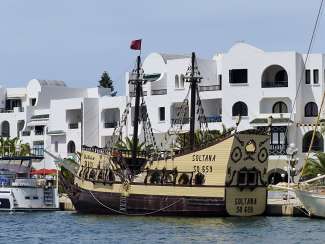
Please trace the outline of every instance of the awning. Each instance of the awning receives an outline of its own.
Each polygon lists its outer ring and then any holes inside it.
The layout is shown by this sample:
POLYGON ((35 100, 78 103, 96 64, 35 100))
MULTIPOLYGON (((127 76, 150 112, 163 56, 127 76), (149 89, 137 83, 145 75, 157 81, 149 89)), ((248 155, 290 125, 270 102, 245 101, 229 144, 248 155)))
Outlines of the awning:
MULTIPOLYGON (((277 126, 289 126, 293 124, 294 122, 288 118, 272 118, 272 125, 277 126)), ((268 126, 268 118, 255 118, 257 119, 253 119, 250 123, 252 126, 268 126)))
POLYGON ((48 120, 49 118, 49 114, 42 114, 40 115, 35 115, 31 117, 31 120, 48 120))
POLYGON ((28 121, 27 126, 43 126, 47 125, 47 122, 49 121, 45 120, 33 120, 29 122, 28 121))
POLYGON ((66 133, 62 130, 53 130, 55 131, 50 131, 46 133, 49 135, 65 135, 66 133))
POLYGON ((31 173, 33 175, 50 175, 57 174, 57 170, 55 169, 48 169, 42 168, 44 169, 32 170, 31 173))

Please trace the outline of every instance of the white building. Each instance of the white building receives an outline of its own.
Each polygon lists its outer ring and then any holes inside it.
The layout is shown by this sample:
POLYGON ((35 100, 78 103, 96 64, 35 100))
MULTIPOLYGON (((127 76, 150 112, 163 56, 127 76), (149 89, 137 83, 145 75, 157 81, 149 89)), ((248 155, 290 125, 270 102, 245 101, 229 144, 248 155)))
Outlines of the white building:
MULTIPOLYGON (((210 129, 221 129, 223 124, 228 128, 234 126, 239 113, 242 117, 238 130, 267 126, 267 117, 272 116, 272 131, 270 164, 269 171, 281 175, 286 164, 286 146, 293 141, 297 145, 300 165, 304 158, 311 138, 312 124, 316 119, 324 88, 325 54, 311 54, 305 67, 304 63, 305 55, 293 51, 287 52, 266 52, 245 43, 237 43, 228 52, 217 54, 211 59, 198 59, 198 67, 203 78, 199 86, 201 100, 210 129)), ((34 148, 43 147, 55 154, 65 157, 70 153, 80 150, 81 145, 104 147, 108 145, 115 126, 119 123, 127 103, 131 101, 135 91, 128 83, 129 74, 126 74, 126 96, 110 97, 108 90, 96 88, 84 89, 66 87, 63 82, 31 80, 26 88, 0 88, 0 114, 1 134, 6 137, 10 127, 10 136, 20 135, 24 142, 30 143, 34 148)), ((144 92, 147 110, 158 142, 161 134, 167 132, 171 125, 179 123, 177 116, 181 103, 187 94, 189 84, 184 82, 184 76, 190 63, 190 56, 152 53, 143 62, 144 73, 157 78, 152 82, 144 84, 144 92)), ((317 132, 313 150, 324 151, 323 135, 317 132)), ((125 132, 132 137, 131 117, 129 118, 125 132)), ((46 157, 45 161, 49 166, 52 160, 46 157)), ((185 116, 189 116, 188 107, 185 116)), ((131 116, 135 112, 131 108, 131 116)))

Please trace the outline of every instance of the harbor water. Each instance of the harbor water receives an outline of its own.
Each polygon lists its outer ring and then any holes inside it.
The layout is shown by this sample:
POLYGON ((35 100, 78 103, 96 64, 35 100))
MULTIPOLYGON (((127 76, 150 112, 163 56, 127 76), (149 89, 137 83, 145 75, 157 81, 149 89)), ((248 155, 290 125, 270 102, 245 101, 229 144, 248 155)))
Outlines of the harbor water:
POLYGON ((36 212, 32 213, 0 213, 0 243, 12 243, 10 244, 22 243, 26 244, 33 243, 97 243, 138 243, 231 243, 324 243, 325 238, 325 220, 321 219, 312 219, 301 217, 262 217, 240 218, 233 217, 221 218, 188 218, 166 217, 134 217, 83 215, 72 212, 36 212))

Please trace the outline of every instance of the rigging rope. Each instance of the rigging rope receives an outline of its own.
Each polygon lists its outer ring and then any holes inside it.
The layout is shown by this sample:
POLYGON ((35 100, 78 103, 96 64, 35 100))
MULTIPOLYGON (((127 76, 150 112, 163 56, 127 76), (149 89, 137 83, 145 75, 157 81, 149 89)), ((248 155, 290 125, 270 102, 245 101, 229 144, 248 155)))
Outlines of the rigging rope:
MULTIPOLYGON (((305 71, 305 67, 308 61, 309 57, 312 47, 316 33, 319 24, 319 20, 322 12, 324 0, 321 0, 316 19, 314 25, 311 37, 308 48, 306 56, 304 62, 304 69, 302 70, 298 85, 295 95, 295 96, 288 122, 285 131, 284 140, 284 144, 287 140, 288 132, 289 125, 290 127, 290 122, 292 118, 294 112, 295 106, 296 108, 297 99, 301 86, 303 79, 303 75, 305 71)), ((282 155, 278 155, 278 161, 280 160, 280 156, 282 155)), ((309 150, 310 149, 307 155, 309 155, 311 148, 310 146, 309 150)), ((305 161, 305 163, 307 159, 306 157, 305 161)))
POLYGON ((118 214, 129 216, 141 216, 152 215, 159 212, 163 211, 173 206, 184 199, 181 198, 179 199, 173 203, 162 208, 154 211, 142 214, 131 214, 114 209, 106 205, 96 198, 94 194, 89 190, 88 191, 92 197, 93 197, 95 201, 103 207, 109 210, 118 214))

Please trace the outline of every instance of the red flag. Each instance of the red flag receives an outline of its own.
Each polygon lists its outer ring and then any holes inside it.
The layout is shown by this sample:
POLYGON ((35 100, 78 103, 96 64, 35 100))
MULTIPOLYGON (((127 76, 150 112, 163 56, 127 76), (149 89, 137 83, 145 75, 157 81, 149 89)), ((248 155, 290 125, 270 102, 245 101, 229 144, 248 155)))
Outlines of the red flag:
POLYGON ((141 43, 142 39, 137 39, 139 40, 134 40, 131 42, 130 49, 137 50, 141 50, 141 43))

